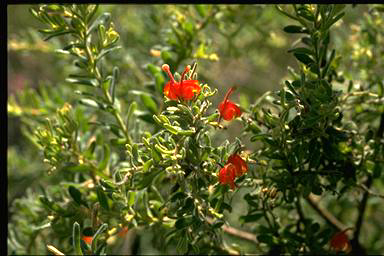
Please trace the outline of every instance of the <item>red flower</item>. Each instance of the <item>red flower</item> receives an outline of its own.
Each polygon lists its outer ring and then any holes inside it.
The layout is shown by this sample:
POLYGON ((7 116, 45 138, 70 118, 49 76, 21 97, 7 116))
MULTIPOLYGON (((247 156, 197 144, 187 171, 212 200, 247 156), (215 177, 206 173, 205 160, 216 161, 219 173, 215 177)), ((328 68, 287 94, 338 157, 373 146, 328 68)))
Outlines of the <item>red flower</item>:
POLYGON ((236 174, 236 166, 230 163, 226 165, 219 171, 219 182, 224 185, 229 184, 232 190, 233 189, 235 188, 234 178, 235 180, 236 174))
POLYGON ((223 185, 229 184, 232 190, 236 187, 234 182, 235 178, 240 176, 244 174, 244 173, 248 171, 248 167, 246 163, 237 153, 231 155, 228 159, 227 163, 219 172, 219 182, 223 185))
POLYGON ((128 227, 125 226, 119 231, 118 236, 120 237, 124 237, 128 231, 128 227))
POLYGON ((91 245, 93 237, 94 236, 84 236, 86 235, 82 236, 82 239, 86 244, 91 245))
POLYGON ((228 99, 229 97, 235 89, 235 87, 231 87, 225 96, 223 101, 219 104, 219 110, 221 117, 228 121, 232 120, 234 118, 241 116, 241 111, 239 107, 228 99))
POLYGON ((180 82, 175 81, 173 76, 170 71, 169 65, 165 64, 162 66, 162 70, 166 72, 168 75, 170 79, 170 81, 165 85, 164 89, 164 93, 169 99, 174 100, 192 100, 195 94, 199 94, 201 89, 198 80, 184 80, 184 78, 186 74, 190 70, 190 66, 189 65, 187 66, 182 74, 180 82))
POLYGON ((245 161, 237 154, 232 154, 228 159, 228 163, 235 165, 236 169, 236 173, 235 173, 237 177, 242 175, 248 171, 248 167, 245 161))
POLYGON ((332 236, 330 243, 331 248, 337 252, 340 251, 348 251, 351 249, 351 245, 349 241, 348 237, 345 233, 349 228, 341 232, 339 232, 332 236))

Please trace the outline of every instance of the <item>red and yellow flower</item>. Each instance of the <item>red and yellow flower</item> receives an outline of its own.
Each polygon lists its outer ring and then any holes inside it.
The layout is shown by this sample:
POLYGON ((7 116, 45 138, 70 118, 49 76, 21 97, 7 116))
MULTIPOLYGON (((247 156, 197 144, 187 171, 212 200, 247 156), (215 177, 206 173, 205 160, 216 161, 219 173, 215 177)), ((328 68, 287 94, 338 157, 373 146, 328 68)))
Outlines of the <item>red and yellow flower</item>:
POLYGON ((188 65, 183 72, 181 77, 180 82, 176 82, 171 72, 170 71, 169 65, 165 64, 162 66, 162 70, 166 72, 168 75, 170 79, 170 81, 165 85, 164 89, 164 93, 169 99, 174 100, 192 100, 196 94, 199 94, 201 90, 198 80, 184 80, 186 73, 190 71, 190 66, 188 65))

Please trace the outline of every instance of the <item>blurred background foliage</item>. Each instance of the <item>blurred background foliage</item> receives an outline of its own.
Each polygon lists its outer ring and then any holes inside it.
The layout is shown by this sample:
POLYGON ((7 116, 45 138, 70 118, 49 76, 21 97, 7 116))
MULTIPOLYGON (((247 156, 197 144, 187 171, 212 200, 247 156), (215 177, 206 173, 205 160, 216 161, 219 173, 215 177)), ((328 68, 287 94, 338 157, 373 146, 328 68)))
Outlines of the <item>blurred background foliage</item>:
MULTIPOLYGON (((180 72, 183 67, 194 60, 198 61, 199 80, 219 90, 213 100, 213 109, 217 106, 229 88, 235 85, 239 88, 231 98, 246 109, 267 91, 279 89, 289 75, 287 67, 297 68, 297 61, 287 52, 300 36, 286 34, 282 28, 290 22, 288 18, 280 14, 273 5, 207 5, 205 9, 195 5, 100 5, 101 12, 111 12, 115 29, 119 33, 121 49, 107 57, 111 71, 113 66, 120 67, 120 76, 116 94, 124 108, 128 102, 138 96, 127 92, 133 89, 150 91, 157 100, 159 110, 163 94, 153 89, 152 76, 147 64, 161 65, 160 54, 168 54, 170 66, 180 72), (190 22, 182 30, 193 34, 190 41, 185 41, 185 49, 193 49, 193 52, 174 52, 168 47, 177 41, 170 25, 185 19, 190 22)), ((8 117, 7 171, 8 175, 8 210, 9 226, 27 229, 16 233, 14 229, 9 229, 13 250, 7 253, 45 254, 48 240, 42 229, 45 216, 39 214, 39 206, 33 195, 45 193, 45 187, 49 184, 59 184, 62 174, 48 176, 39 147, 31 137, 34 131, 23 124, 27 123, 34 127, 44 124, 46 117, 52 115, 67 102, 76 107, 75 116, 80 116, 89 109, 77 105, 73 87, 64 81, 74 68, 68 64, 68 57, 55 52, 65 40, 61 37, 53 38, 48 42, 42 40, 38 30, 40 24, 27 10, 34 5, 8 5, 8 60, 8 109, 12 108, 8 117), (43 234, 26 246, 19 243, 28 235, 33 236, 43 234)), ((342 73, 337 75, 343 78, 336 88, 346 92, 353 81, 353 88, 369 89, 370 84, 382 80, 383 69, 384 21, 382 13, 372 12, 372 5, 348 5, 345 10, 346 14, 332 29, 331 47, 337 50, 342 73)), ((383 225, 384 212, 381 198, 370 198, 365 218, 366 223, 363 227, 362 243, 366 245, 369 253, 375 254, 384 252, 383 225)), ((321 198, 322 206, 332 212, 348 226, 352 226, 355 218, 356 199, 361 191, 357 190, 335 202, 336 195, 326 195, 321 198)), ((227 217, 230 225, 253 232, 255 223, 247 224, 239 222, 239 216, 247 214, 247 206, 243 199, 244 194, 251 192, 246 189, 236 192, 231 202, 233 210, 227 217)), ((240 136, 247 149, 253 151, 257 149, 257 145, 242 135, 241 122, 235 121, 230 127, 214 137, 215 142, 226 140, 233 141, 240 136)), ((150 232, 143 231, 140 249, 142 254, 159 253, 152 245, 151 239, 157 240, 150 232)), ((351 118, 358 121, 368 115, 372 109, 370 105, 363 101, 351 107, 356 109, 351 118)), ((255 252, 254 244, 226 234, 227 243, 236 243, 246 252, 255 252)), ((305 213, 323 224, 322 219, 307 205, 303 205, 305 213)), ((151 125, 145 122, 135 123, 135 128, 153 129, 151 125)), ((374 182, 373 188, 383 191, 383 179, 374 182)), ((88 123, 77 119, 83 127, 88 123)), ((367 128, 378 125, 367 123, 367 128)), ((287 215, 287 220, 296 217, 287 215)), ((144 108, 141 101, 139 108, 144 108)))

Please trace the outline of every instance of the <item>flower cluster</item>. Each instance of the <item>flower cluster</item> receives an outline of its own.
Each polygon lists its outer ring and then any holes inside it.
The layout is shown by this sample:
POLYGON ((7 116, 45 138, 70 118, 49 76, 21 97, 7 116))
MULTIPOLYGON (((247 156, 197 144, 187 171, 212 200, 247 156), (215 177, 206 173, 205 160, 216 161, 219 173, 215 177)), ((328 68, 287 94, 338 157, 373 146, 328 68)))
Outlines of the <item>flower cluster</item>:
POLYGON ((167 73, 170 79, 170 81, 165 85, 164 89, 164 93, 169 99, 174 100, 191 100, 194 98, 195 94, 199 94, 201 90, 198 80, 184 80, 185 76, 190 70, 190 66, 188 65, 183 72, 181 77, 180 82, 176 82, 171 72, 170 73, 170 69, 169 65, 165 64, 162 66, 162 70, 167 73))
POLYGON ((227 162, 225 166, 219 171, 219 182, 224 185, 229 184, 232 190, 233 189, 235 188, 235 184, 234 182, 235 178, 240 176, 247 172, 248 171, 248 167, 246 163, 239 155, 235 153, 229 157, 227 162))
MULTIPOLYGON (((162 70, 168 74, 170 81, 166 84, 164 88, 164 92, 165 96, 171 100, 186 100, 184 101, 192 100, 195 96, 195 95, 200 93, 201 89, 198 80, 184 80, 185 76, 191 69, 189 65, 186 67, 181 76, 180 82, 176 82, 171 72, 168 64, 162 64, 162 70)), ((235 153, 229 157, 227 162, 225 166, 219 171, 219 179, 220 183, 224 185, 229 184, 232 190, 235 188, 234 180, 248 171, 248 167, 246 163, 239 155, 235 153)), ((233 92, 236 88, 232 86, 226 94, 223 101, 219 104, 218 108, 220 113, 220 118, 225 118, 223 119, 229 121, 235 118, 241 116, 242 113, 239 107, 228 99, 233 92)))

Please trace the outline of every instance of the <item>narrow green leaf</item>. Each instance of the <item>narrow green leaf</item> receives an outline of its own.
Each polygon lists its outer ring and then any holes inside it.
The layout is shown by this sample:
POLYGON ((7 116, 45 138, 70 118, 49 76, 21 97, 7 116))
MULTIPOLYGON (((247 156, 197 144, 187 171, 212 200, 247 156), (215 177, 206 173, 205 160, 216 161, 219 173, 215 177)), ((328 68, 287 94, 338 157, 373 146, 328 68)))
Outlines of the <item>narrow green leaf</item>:
POLYGON ((177 127, 170 125, 166 123, 164 124, 164 128, 165 128, 170 132, 173 134, 177 135, 178 134, 180 130, 179 127, 177 127))
POLYGON ((98 200, 100 204, 104 209, 109 210, 108 198, 106 196, 101 186, 98 186, 96 189, 98 200))
POLYGON ((257 236, 257 240, 261 243, 265 243, 269 245, 272 245, 273 243, 273 239, 271 235, 267 234, 262 234, 257 236))
POLYGON ((335 49, 333 49, 331 53, 330 59, 329 60, 324 68, 322 72, 322 76, 323 78, 326 77, 327 74, 330 66, 331 66, 333 60, 335 56, 335 49))
POLYGON ((163 86, 165 86, 165 80, 163 75, 161 74, 163 73, 157 73, 155 76, 155 84, 157 92, 158 92, 162 94, 163 92, 163 86))
POLYGON ((92 78, 85 78, 87 77, 79 78, 75 78, 75 77, 73 74, 71 77, 67 78, 66 79, 67 82, 75 84, 80 84, 94 87, 98 87, 98 83, 96 79, 92 78))
POLYGON ((108 226, 108 225, 109 224, 106 223, 102 224, 98 230, 97 230, 93 236, 92 241, 91 247, 92 251, 92 253, 95 253, 96 252, 97 244, 98 240, 100 235, 107 230, 108 226))
POLYGON ((204 18, 206 15, 207 11, 207 7, 206 5, 198 4, 196 5, 194 5, 195 10, 197 11, 200 16, 200 17, 204 18))
POLYGON ((325 26, 327 30, 329 27, 330 27, 344 16, 346 14, 343 12, 339 14, 335 17, 325 26))
POLYGON ((160 67, 150 63, 146 65, 146 67, 151 74, 152 75, 154 76, 161 72, 161 68, 160 67))
POLYGON ((283 30, 288 33, 307 33, 308 35, 309 31, 304 27, 293 25, 289 25, 285 27, 284 26, 283 30))
POLYGON ((81 193, 78 189, 73 186, 69 186, 68 190, 70 195, 77 204, 80 205, 82 204, 86 206, 87 207, 88 207, 82 199, 81 197, 81 193))
POLYGON ((51 210, 60 214, 61 215, 65 215, 66 213, 66 211, 60 206, 58 204, 51 201, 47 198, 44 196, 40 196, 39 198, 40 202, 51 210))
POLYGON ((71 163, 67 165, 65 165, 62 169, 62 171, 66 171, 81 172, 88 172, 92 170, 92 167, 90 165, 84 164, 77 164, 71 163))
POLYGON ((83 105, 91 107, 98 108, 104 110, 108 109, 106 108, 108 107, 104 104, 96 101, 96 100, 85 98, 81 99, 78 102, 83 105))
POLYGON ((74 250, 76 255, 83 255, 83 253, 81 249, 80 231, 80 226, 76 221, 73 225, 73 232, 72 236, 73 240, 73 244, 74 250))
POLYGON ((146 173, 142 180, 141 180, 137 186, 137 189, 140 190, 145 188, 149 186, 155 177, 163 171, 162 169, 158 169, 160 170, 155 170, 149 173, 150 174, 146 173))
POLYGON ((110 88, 111 92, 110 92, 112 99, 112 103, 113 105, 115 101, 115 97, 116 85, 119 78, 119 69, 118 67, 114 67, 113 70, 113 80, 111 82, 111 90, 110 88))
POLYGON ((294 53, 294 56, 301 62, 306 65, 308 65, 314 63, 313 59, 308 56, 307 54, 301 53, 294 53))
POLYGON ((157 108, 157 104, 152 98, 152 97, 146 94, 141 94, 140 97, 141 101, 143 102, 145 107, 152 113, 156 114, 158 110, 157 108))
POLYGON ((46 34, 47 34, 49 35, 42 40, 46 41, 54 37, 55 37, 71 33, 76 33, 76 31, 74 30, 65 30, 53 31, 49 31, 49 32, 45 30, 39 30, 39 32, 46 34))
POLYGON ((290 52, 297 53, 301 53, 309 55, 313 55, 313 53, 310 49, 302 47, 297 47, 299 48, 296 48, 288 50, 288 53, 292 53, 290 52))
POLYGON ((137 104, 134 100, 130 105, 128 109, 127 115, 126 118, 126 126, 128 130, 129 127, 129 123, 134 112, 135 112, 137 108, 137 104))
POLYGON ((240 217, 240 220, 242 223, 255 222, 264 216, 264 214, 262 213, 257 213, 255 214, 243 216, 240 217))
POLYGON ((123 48, 120 46, 114 46, 112 47, 111 47, 107 49, 102 49, 98 55, 97 54, 96 61, 98 61, 106 55, 112 52, 123 48))
POLYGON ((193 216, 185 216, 180 218, 176 221, 175 226, 178 229, 182 229, 192 224, 193 222, 193 216))
POLYGON ((109 21, 110 21, 111 15, 110 13, 104 13, 96 19, 89 28, 87 32, 87 34, 90 34, 94 29, 98 28, 99 25, 102 24, 106 26, 109 21))

